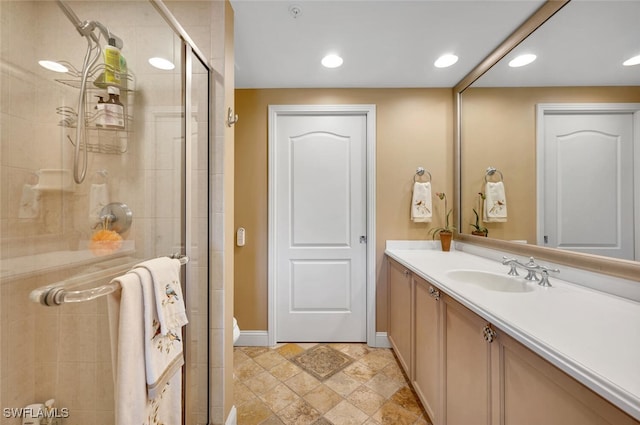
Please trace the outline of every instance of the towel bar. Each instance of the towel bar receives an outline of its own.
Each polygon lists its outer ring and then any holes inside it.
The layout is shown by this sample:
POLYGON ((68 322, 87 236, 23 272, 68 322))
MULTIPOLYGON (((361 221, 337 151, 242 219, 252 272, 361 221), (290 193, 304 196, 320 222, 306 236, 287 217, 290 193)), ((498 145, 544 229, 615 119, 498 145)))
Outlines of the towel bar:
MULTIPOLYGON (((99 271, 78 276, 33 290, 29 296, 31 301, 47 306, 57 306, 67 303, 72 303, 90 301, 109 294, 117 290, 120 285, 116 282, 110 281, 109 283, 93 288, 82 290, 67 290, 66 287, 82 285, 95 281, 114 277, 119 274, 129 271, 132 267, 141 262, 139 259, 135 261, 123 264, 99 271)), ((181 265, 186 265, 189 261, 189 256, 173 255, 168 257, 180 260, 181 265)))

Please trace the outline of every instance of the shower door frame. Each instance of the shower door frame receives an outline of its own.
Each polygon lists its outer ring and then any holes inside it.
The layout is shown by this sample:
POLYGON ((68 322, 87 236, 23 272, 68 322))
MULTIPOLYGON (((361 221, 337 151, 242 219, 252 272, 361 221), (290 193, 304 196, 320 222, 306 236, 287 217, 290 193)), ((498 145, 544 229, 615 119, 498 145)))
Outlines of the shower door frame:
MULTIPOLYGON (((208 79, 208 89, 207 93, 208 105, 211 106, 213 79, 213 69, 207 62, 203 53, 195 44, 186 31, 161 0, 149 0, 161 16, 182 41, 182 61, 181 66, 184 71, 182 83, 184 106, 184 124, 183 129, 184 151, 183 149, 185 171, 182 175, 183 198, 181 204, 183 208, 182 214, 183 218, 181 233, 183 237, 181 243, 185 248, 185 254, 189 256, 189 249, 192 245, 191 234, 191 221, 188 217, 188 206, 193 205, 192 180, 193 158, 191 138, 193 134, 192 119, 192 90, 193 56, 195 56, 207 71, 208 79)), ((187 411, 188 401, 191 396, 187 378, 188 372, 187 368, 188 362, 183 366, 182 417, 182 424, 187 425, 187 411)), ((212 418, 211 403, 211 376, 208 370, 210 365, 211 355, 209 349, 210 332, 207 331, 207 396, 207 423, 211 423, 212 418)), ((211 108, 209 108, 208 115, 207 140, 207 177, 211 172, 211 157, 209 152, 211 144, 211 125, 212 119, 211 108)), ((210 220, 207 220, 207 269, 209 273, 211 265, 209 251, 211 240, 210 220)), ((207 291, 207 302, 206 329, 208 330, 211 320, 209 293, 207 291)), ((207 179, 208 215, 211 211, 210 178, 207 179)), ((186 267, 182 272, 181 280, 184 284, 186 280, 186 267)), ((183 341, 187 341, 186 336, 187 329, 183 329, 183 341)), ((207 276, 207 290, 209 290, 210 272, 207 276)), ((185 350, 191 350, 189 346, 185 343, 185 350)), ((188 289, 183 288, 185 295, 188 289)))

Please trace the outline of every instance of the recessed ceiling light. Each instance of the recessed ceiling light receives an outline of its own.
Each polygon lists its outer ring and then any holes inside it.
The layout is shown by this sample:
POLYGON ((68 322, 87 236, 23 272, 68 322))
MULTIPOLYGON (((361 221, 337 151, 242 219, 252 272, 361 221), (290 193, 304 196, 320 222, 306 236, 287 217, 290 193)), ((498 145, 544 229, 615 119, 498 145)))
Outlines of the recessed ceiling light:
POLYGON ((640 55, 639 55, 632 57, 627 60, 624 62, 623 63, 624 66, 628 66, 639 65, 640 63, 640 55))
POLYGON ((172 70, 176 67, 175 66, 172 62, 166 59, 159 57, 153 57, 148 60, 149 64, 158 69, 165 70, 172 70))
POLYGON ((445 68, 451 66, 457 62, 459 57, 453 54, 445 54, 441 56, 434 62, 434 66, 438 68, 445 68))
POLYGON ((342 65, 343 64, 343 60, 340 56, 333 54, 329 54, 323 58, 321 62, 323 66, 324 66, 328 68, 336 68, 342 65))
POLYGON ((41 60, 37 63, 44 68, 55 72, 64 73, 68 72, 69 70, 67 67, 57 62, 48 60, 41 60))
POLYGON ((527 65, 531 63, 536 60, 537 56, 534 54, 524 54, 515 58, 509 62, 509 66, 512 67, 519 67, 527 65))

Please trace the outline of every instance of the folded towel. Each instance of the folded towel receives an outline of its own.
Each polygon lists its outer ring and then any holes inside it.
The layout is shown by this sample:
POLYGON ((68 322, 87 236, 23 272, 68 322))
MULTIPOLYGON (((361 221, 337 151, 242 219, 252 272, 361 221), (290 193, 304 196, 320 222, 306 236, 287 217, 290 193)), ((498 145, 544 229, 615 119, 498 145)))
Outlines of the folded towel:
POLYGON ((507 205, 504 185, 502 181, 498 182, 487 182, 485 189, 485 196, 483 214, 483 222, 507 222, 507 205))
POLYGON ((431 222, 432 218, 432 198, 430 182, 415 182, 413 188, 411 211, 411 220, 415 222, 431 222))
POLYGON ((157 308, 157 313, 161 334, 165 336, 169 335, 170 333, 177 334, 181 332, 180 328, 188 323, 186 312, 185 302, 182 293, 180 281, 180 269, 181 265, 179 260, 166 257, 160 257, 137 264, 134 268, 144 268, 148 270, 152 278, 157 308))
POLYGON ((128 273, 115 279, 120 285, 120 290, 108 295, 108 305, 114 379, 115 415, 115 425, 145 424, 148 410, 148 404, 145 367, 144 338, 144 310, 141 285, 137 274, 128 273))
MULTIPOLYGON (((175 367, 181 360, 175 361, 173 355, 182 359, 182 346, 179 340, 157 335, 149 336, 157 327, 157 321, 151 320, 151 324, 147 323, 155 310, 155 302, 148 303, 147 299, 153 292, 150 275, 144 268, 114 279, 120 283, 120 290, 108 295, 108 307, 112 346, 112 357, 115 387, 115 425, 122 425, 162 423, 169 424, 181 424, 182 376, 179 366, 175 367), (163 379, 164 383, 149 392, 149 357, 156 367, 164 360, 171 358, 168 365, 173 369, 173 375, 164 374, 163 379)), ((159 369, 154 368, 152 373, 156 373, 159 369)))
POLYGON ((34 185, 24 184, 23 186, 18 215, 18 219, 33 219, 38 217, 40 210, 40 192, 34 185))
POLYGON ((103 208, 109 203, 108 188, 106 184, 92 184, 90 188, 89 197, 89 217, 90 223, 97 223, 100 219, 100 213, 103 208))
POLYGON ((129 272, 138 275, 142 289, 142 294, 144 309, 144 343, 146 379, 148 398, 153 399, 160 395, 165 386, 184 364, 182 337, 182 331, 179 327, 175 332, 171 331, 166 335, 161 334, 153 279, 148 269, 138 267, 129 272))

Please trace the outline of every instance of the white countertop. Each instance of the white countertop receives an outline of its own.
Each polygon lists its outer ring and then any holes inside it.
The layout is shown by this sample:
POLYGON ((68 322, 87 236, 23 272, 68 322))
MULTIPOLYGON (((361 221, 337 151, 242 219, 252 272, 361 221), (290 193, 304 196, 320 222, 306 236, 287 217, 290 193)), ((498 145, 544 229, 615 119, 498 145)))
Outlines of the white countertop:
MULTIPOLYGON (((457 282, 446 275, 447 271, 458 269, 492 272, 506 275, 510 267, 490 259, 460 251, 442 252, 437 244, 420 243, 416 246, 389 241, 385 253, 389 256, 431 283, 562 370, 635 418, 640 420, 640 303, 561 280, 554 274, 550 274, 550 280, 553 286, 549 288, 539 286, 534 282, 526 282, 534 289, 530 292, 503 292, 487 290, 477 285, 457 282)), ((522 276, 512 278, 525 282, 522 276)))

